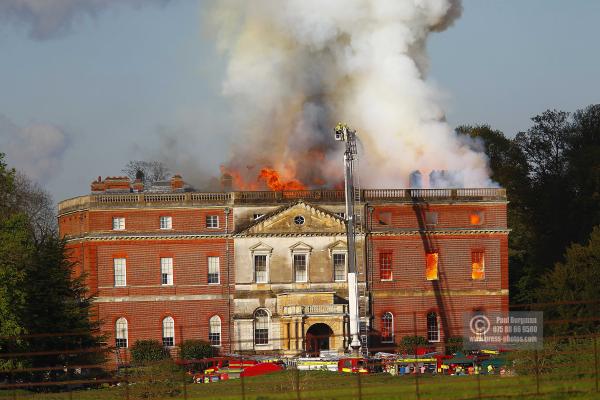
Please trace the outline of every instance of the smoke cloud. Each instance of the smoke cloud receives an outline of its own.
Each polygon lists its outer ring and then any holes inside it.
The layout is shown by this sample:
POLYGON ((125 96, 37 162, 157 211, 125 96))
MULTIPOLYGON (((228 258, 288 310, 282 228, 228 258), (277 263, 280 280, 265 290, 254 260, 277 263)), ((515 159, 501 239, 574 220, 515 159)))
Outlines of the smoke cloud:
POLYGON ((165 4, 171 0, 0 0, 0 21, 4 20, 19 25, 27 25, 30 37, 34 39, 43 40, 63 35, 71 30, 73 22, 86 17, 95 17, 108 7, 127 5, 138 8, 148 4, 165 4))
POLYGON ((264 165, 278 170, 285 179, 298 179, 312 187, 329 186, 341 181, 341 145, 333 140, 333 128, 337 122, 345 122, 357 130, 361 141, 361 174, 365 187, 391 187, 408 186, 410 172, 421 169, 425 186, 432 170, 447 170, 453 186, 490 186, 486 157, 464 138, 459 138, 445 121, 439 93, 425 81, 428 65, 426 42, 430 33, 446 29, 461 15, 460 0, 289 0, 284 2, 265 0, 218 0, 209 16, 218 33, 218 47, 228 59, 227 75, 223 83, 223 92, 232 102, 237 135, 226 170, 234 172, 250 182, 264 165))
POLYGON ((54 177, 61 169, 63 155, 70 143, 68 137, 62 129, 53 125, 34 123, 23 127, 19 127, 13 123, 6 117, 0 114, 0 152, 5 153, 9 165, 23 172, 34 181, 43 182, 54 177))

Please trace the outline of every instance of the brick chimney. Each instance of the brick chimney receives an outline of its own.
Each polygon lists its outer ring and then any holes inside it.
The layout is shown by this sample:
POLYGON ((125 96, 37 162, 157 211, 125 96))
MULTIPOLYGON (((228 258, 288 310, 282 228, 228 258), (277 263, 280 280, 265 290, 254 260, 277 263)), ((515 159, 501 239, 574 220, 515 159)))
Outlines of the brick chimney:
POLYGON ((144 183, 143 183, 141 178, 137 178, 132 185, 133 191, 137 193, 140 193, 144 191, 144 183))
POLYGON ((183 190, 184 184, 184 182, 182 176, 178 174, 177 174, 172 177, 170 181, 171 185, 171 189, 174 191, 179 191, 183 190))
POLYGON ((128 176, 121 176, 119 177, 107 177, 104 179, 105 187, 105 191, 110 192, 130 192, 130 182, 128 176))
POLYGON ((103 181, 102 180, 101 176, 98 176, 97 180, 93 181, 91 184, 91 192, 94 193, 99 193, 104 192, 106 187, 103 181))

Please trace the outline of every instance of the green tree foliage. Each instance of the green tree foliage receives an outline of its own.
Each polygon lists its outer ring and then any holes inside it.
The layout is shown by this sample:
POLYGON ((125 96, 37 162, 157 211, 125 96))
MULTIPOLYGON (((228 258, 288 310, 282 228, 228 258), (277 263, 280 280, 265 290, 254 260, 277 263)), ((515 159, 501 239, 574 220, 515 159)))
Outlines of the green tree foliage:
MULTIPOLYGON (((50 221, 54 219, 50 198, 40 187, 34 184, 26 177, 8 168, 3 161, 4 155, 0 153, 0 337, 0 352, 14 352, 27 353, 45 351, 48 355, 26 357, 0 358, 0 369, 17 366, 46 367, 73 365, 87 365, 105 360, 102 352, 76 351, 80 349, 87 350, 100 347, 103 338, 98 335, 98 327, 91 313, 91 299, 86 292, 82 277, 74 278, 74 265, 69 262, 65 244, 58 236, 50 221)), ((27 380, 42 380, 54 377, 69 378, 61 371, 47 372, 40 369, 23 378, 27 380)))
POLYGON ((215 348, 211 346, 208 342, 202 340, 190 339, 184 341, 181 346, 180 353, 180 358, 188 360, 195 359, 199 359, 211 357, 215 356, 215 348))
POLYGON ((169 353, 163 346, 163 345, 156 340, 137 340, 131 348, 131 355, 133 364, 139 366, 146 365, 150 363, 167 359, 170 357, 169 353))
POLYGON ((519 132, 513 140, 486 125, 458 127, 457 132, 482 140, 489 159, 493 179, 507 189, 510 202, 508 212, 508 223, 512 231, 509 237, 509 263, 511 291, 511 301, 524 303, 537 301, 536 292, 541 276, 557 262, 563 261, 564 250, 573 242, 584 243, 594 226, 600 224, 600 105, 592 105, 572 113, 556 110, 548 110, 532 118, 533 125, 525 132, 519 132))
MULTIPOLYGON (((22 214, 15 214, 0 219, 0 337, 0 352, 20 352, 24 346, 23 340, 17 338, 27 332, 24 322, 25 313, 28 297, 25 288, 27 277, 23 267, 30 264, 33 256, 34 248, 33 243, 29 234, 27 218, 22 214), (6 339, 5 336, 14 336, 16 339, 6 339)), ((22 365, 22 360, 1 358, 0 363, 0 369, 22 365)))
MULTIPOLYGON (((89 365, 102 363, 105 358, 105 350, 101 344, 103 339, 99 332, 98 320, 93 316, 91 299, 88 295, 82 276, 76 277, 73 272, 74 265, 66 258, 65 242, 53 235, 44 237, 37 243, 32 262, 24 269, 29 278, 25 286, 28 294, 24 320, 27 331, 52 335, 31 338, 28 342, 28 351, 37 352, 65 349, 85 349, 89 351, 74 353, 51 354, 47 356, 37 356, 30 361, 31 366, 38 367, 53 365, 89 365)), ((37 379, 42 379, 42 373, 33 376, 37 379)))
POLYGON ((508 138, 500 131, 493 129, 488 125, 465 126, 456 128, 458 133, 465 134, 483 142, 485 152, 489 159, 491 178, 507 190, 510 202, 508 209, 508 225, 512 230, 509 236, 509 275, 511 287, 515 287, 521 279, 528 264, 528 249, 532 234, 529 228, 530 224, 527 200, 527 194, 530 187, 529 167, 526 156, 520 147, 515 141, 508 138))
POLYGON ((543 302, 562 302, 566 304, 550 307, 545 312, 545 318, 555 320, 577 320, 559 325, 553 324, 549 327, 556 332, 575 332, 582 333, 597 332, 600 327, 600 322, 597 318, 600 314, 600 298, 599 294, 600 282, 600 226, 596 226, 593 230, 586 245, 574 244, 567 249, 564 262, 556 263, 553 269, 545 273, 540 280, 540 286, 537 290, 537 298, 543 302))

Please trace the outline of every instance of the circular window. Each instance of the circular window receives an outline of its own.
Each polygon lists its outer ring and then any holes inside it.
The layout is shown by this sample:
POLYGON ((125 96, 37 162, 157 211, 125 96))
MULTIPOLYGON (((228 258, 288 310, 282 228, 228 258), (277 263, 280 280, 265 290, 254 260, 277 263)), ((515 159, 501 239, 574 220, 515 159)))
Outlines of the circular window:
POLYGON ((294 223, 297 225, 303 225, 305 221, 304 217, 300 215, 294 217, 294 223))

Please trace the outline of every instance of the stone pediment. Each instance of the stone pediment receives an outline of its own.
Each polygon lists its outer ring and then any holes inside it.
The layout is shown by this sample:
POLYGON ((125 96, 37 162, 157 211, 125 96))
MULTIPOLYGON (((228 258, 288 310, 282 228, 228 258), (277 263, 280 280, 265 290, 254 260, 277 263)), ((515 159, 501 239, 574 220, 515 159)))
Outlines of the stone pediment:
POLYGON ((278 209, 266 215, 244 230, 239 234, 244 235, 260 235, 319 234, 325 234, 329 233, 340 234, 345 233, 345 220, 333 213, 300 200, 296 202, 278 209))
POLYGON ((346 241, 340 240, 339 240, 328 246, 329 253, 332 254, 334 251, 338 251, 343 252, 341 251, 347 252, 347 245, 346 241))
POLYGON ((250 247, 249 250, 253 253, 272 253, 273 247, 272 247, 261 242, 258 243, 250 247))

